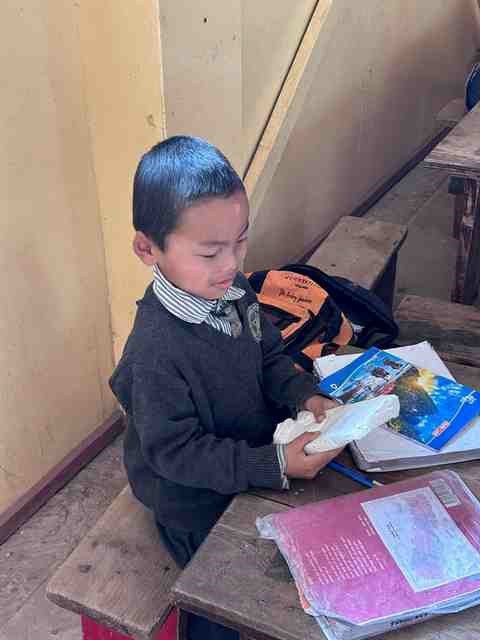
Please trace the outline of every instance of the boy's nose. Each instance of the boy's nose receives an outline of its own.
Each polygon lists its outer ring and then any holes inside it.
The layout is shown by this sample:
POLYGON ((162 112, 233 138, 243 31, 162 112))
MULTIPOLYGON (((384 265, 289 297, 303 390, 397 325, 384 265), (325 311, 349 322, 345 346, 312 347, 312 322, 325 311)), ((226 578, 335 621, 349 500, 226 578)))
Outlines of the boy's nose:
POLYGON ((225 271, 229 273, 232 273, 237 271, 239 266, 238 256, 232 252, 232 253, 227 256, 226 257, 224 267, 225 271))

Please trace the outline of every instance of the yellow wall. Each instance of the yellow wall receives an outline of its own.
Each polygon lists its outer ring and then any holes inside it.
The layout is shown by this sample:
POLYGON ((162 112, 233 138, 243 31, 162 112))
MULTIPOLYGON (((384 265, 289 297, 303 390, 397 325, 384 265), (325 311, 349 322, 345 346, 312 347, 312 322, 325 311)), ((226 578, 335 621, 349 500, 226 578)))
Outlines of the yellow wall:
POLYGON ((313 53, 316 66, 308 92, 256 215, 246 263, 248 270, 278 265, 296 255, 300 255, 342 215, 348 214, 382 183, 400 169, 436 131, 435 114, 451 99, 463 95, 465 78, 478 45, 478 4, 473 0, 424 0, 366 0, 358 4, 347 0, 333 0, 313 53))
MULTIPOLYGON (((79 26, 94 163, 105 244, 115 356, 118 360, 135 313, 134 299, 140 297, 151 275, 131 253, 131 179, 140 154, 163 136, 185 133, 203 136, 219 146, 242 174, 255 148, 316 3, 315 0, 237 0, 227 3, 222 0, 137 0, 132 3, 81 1, 79 9, 79 26)), ((255 221, 247 264, 248 268, 276 264, 296 254, 364 199, 375 187, 401 167, 435 130, 435 114, 445 102, 461 93, 464 74, 475 48, 474 0, 425 0, 420 7, 418 0, 366 0, 360 4, 344 0, 320 0, 329 10, 320 33, 312 83, 255 221)))
POLYGON ((218 0, 159 0, 165 99, 166 127, 168 136, 186 134, 204 137, 228 153, 231 161, 239 171, 245 165, 242 132, 242 25, 241 0, 228 1, 218 0))
POLYGON ((238 0, 227 2, 223 0, 159 0, 166 112, 167 135, 186 134, 204 136, 224 151, 239 172, 243 174, 267 120, 284 78, 316 2, 312 0, 238 0))
POLYGON ((0 313, 0 509, 4 509, 36 483, 77 444, 110 415, 114 407, 106 382, 113 364, 103 247, 85 108, 74 3, 46 3, 42 0, 19 3, 9 0, 2 3, 1 37, 3 54, 1 58, 2 98, 0 105, 1 139, 0 152, 2 212, 1 216, 0 287, 2 298, 0 313))
POLYGON ((245 165, 249 160, 254 152, 260 136, 266 124, 285 77, 307 25, 312 12, 316 4, 316 0, 256 0, 242 0, 242 51, 243 115, 243 142, 245 165))
POLYGON ((115 357, 119 357, 132 324, 135 309, 134 300, 142 295, 150 274, 131 252, 131 185, 135 168, 142 152, 167 135, 186 134, 204 136, 223 150, 242 174, 259 137, 314 5, 314 0, 264 0, 259 4, 251 0, 239 0, 227 3, 222 0, 137 0, 133 3, 120 3, 110 0, 100 3, 95 0, 83 0, 79 8, 79 26, 94 163, 105 244, 115 357))
POLYGON ((132 2, 119 2, 115 0, 81 0, 78 11, 78 25, 84 69, 85 89, 94 165, 105 247, 115 359, 118 360, 126 338, 131 328, 136 307, 134 301, 141 296, 146 285, 151 279, 151 274, 132 253, 131 193, 134 171, 142 153, 165 137, 159 16, 157 0, 136 0, 132 2))

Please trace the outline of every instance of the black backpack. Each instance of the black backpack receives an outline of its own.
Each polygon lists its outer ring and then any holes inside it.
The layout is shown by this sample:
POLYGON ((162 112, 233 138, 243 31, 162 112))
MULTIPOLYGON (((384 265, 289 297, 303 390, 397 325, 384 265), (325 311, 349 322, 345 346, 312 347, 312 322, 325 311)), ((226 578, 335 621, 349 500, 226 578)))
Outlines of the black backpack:
MULTIPOLYGON (((353 331, 347 334, 348 343, 363 348, 374 346, 381 348, 387 348, 393 344, 398 335, 399 329, 393 318, 392 312, 378 296, 367 289, 345 278, 329 275, 315 267, 303 264, 289 264, 276 271, 297 274, 309 279, 321 287, 329 295, 318 314, 313 314, 309 309, 310 320, 300 325, 298 330, 292 332, 288 330, 298 319, 285 312, 284 308, 275 304, 275 298, 262 296, 262 288, 270 270, 252 272, 248 277, 252 288, 256 291, 262 309, 287 337, 284 341, 286 353, 305 370, 312 371, 314 357, 332 352, 347 341, 338 337, 346 334, 343 318, 347 318, 353 331)), ((293 288, 292 281, 292 293, 296 293, 293 288)))

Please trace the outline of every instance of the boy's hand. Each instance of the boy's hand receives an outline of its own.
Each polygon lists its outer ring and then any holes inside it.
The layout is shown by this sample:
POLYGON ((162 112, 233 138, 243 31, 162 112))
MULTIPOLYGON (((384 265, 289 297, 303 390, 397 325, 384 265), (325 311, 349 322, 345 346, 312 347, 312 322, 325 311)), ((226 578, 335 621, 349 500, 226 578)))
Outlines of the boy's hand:
POLYGON ((286 475, 291 478, 313 479, 323 467, 340 453, 342 448, 332 450, 315 454, 308 455, 303 451, 306 444, 319 436, 318 432, 307 432, 298 437, 288 444, 285 449, 286 461, 286 475))
POLYGON ((314 395, 306 400, 304 403, 304 409, 313 413, 315 418, 317 422, 321 422, 325 416, 325 411, 340 405, 336 401, 325 397, 320 395, 314 395))

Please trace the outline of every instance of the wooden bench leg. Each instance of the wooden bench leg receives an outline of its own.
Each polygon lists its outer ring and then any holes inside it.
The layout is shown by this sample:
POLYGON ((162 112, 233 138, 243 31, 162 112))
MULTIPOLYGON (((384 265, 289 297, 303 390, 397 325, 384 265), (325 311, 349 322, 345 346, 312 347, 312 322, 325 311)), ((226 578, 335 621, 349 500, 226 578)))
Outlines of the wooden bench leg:
POLYGON ((111 629, 110 629, 86 616, 82 615, 81 617, 82 629, 82 640, 131 640, 131 636, 127 636, 111 629))
POLYGON ((460 211, 456 212, 455 233, 458 228, 459 247, 457 257, 455 282, 451 298, 453 302, 464 304, 472 304, 477 298, 480 281, 480 185, 476 179, 464 179, 463 198, 459 193, 458 197, 458 206, 463 206, 463 213, 460 221, 460 211))
POLYGON ((460 237, 461 227, 463 216, 464 211, 466 206, 466 195, 463 193, 455 195, 454 210, 453 233, 453 237, 458 240, 460 237))
MULTIPOLYGON (((82 640, 133 640, 132 636, 126 635, 105 626, 86 616, 81 615, 82 635, 82 640)), ((176 608, 172 610, 162 626, 157 632, 153 639, 154 640, 185 640, 186 636, 177 635, 177 622, 178 616, 176 608)))
POLYGON ((386 305, 392 311, 395 293, 396 283, 396 271, 398 252, 395 252, 389 260, 384 272, 375 286, 373 291, 386 305))

